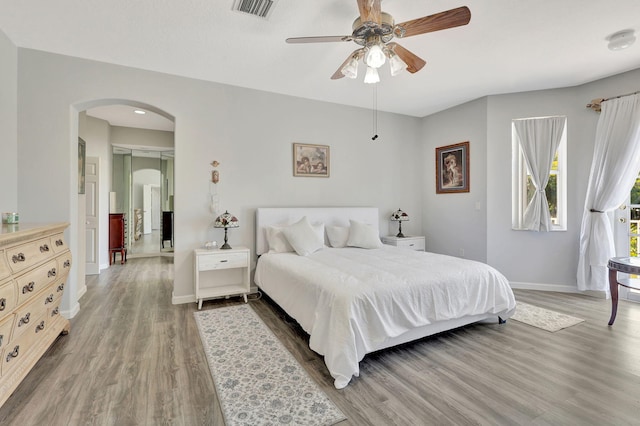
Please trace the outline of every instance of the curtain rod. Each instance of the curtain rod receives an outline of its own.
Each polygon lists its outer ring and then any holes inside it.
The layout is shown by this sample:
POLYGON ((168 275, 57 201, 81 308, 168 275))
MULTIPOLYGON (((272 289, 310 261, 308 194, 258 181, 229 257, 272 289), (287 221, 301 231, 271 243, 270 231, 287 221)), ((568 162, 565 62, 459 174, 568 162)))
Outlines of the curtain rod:
POLYGON ((627 96, 635 95, 640 93, 640 91, 636 91, 636 92, 616 96, 608 98, 599 98, 593 99, 590 103, 585 106, 597 112, 601 112, 601 103, 612 99, 616 99, 627 96))

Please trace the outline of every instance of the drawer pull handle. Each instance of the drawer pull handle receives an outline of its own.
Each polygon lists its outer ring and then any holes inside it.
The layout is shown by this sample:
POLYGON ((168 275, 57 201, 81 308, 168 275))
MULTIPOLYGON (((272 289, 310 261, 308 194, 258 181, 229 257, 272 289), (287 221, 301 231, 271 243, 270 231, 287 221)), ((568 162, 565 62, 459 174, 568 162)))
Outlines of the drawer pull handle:
POLYGON ((44 319, 41 323, 36 326, 36 328, 35 332, 38 333, 40 331, 44 330, 45 326, 45 324, 44 319))
POLYGON ((49 296, 45 299, 45 305, 49 303, 53 302, 54 298, 53 294, 49 294, 51 295, 49 296))
POLYGON ((57 287, 57 291, 59 292, 64 290, 64 283, 62 283, 57 287))
POLYGON ((63 265, 64 268, 66 268, 70 267, 70 260, 67 259, 67 261, 66 259, 63 265))
POLYGON ((226 259, 220 261, 221 263, 225 263, 229 261, 226 259))
POLYGON ((57 247, 63 246, 64 244, 63 240, 61 239, 57 239, 55 243, 57 247))
POLYGON ((25 324, 28 324, 30 320, 30 313, 27 313, 24 317, 20 319, 18 326, 19 327, 20 327, 25 324))
POLYGON ((12 256, 12 259, 13 263, 24 262, 26 259, 24 253, 19 253, 17 254, 12 256))
POLYGON ((56 268, 52 268, 52 269, 48 271, 48 276, 49 278, 54 277, 56 276, 57 272, 56 273, 56 268))
POLYGON ((6 298, 2 298, 1 300, 0 298, 0 311, 4 311, 6 308, 6 298))
POLYGON ((14 350, 7 355, 6 360, 8 362, 13 358, 17 357, 19 353, 19 345, 15 346, 14 350))
POLYGON ((33 291, 35 286, 35 282, 31 281, 28 285, 25 285, 22 289, 22 294, 25 294, 33 291))
POLYGON ((43 244, 45 245, 40 246, 40 251, 41 253, 48 252, 50 251, 48 250, 50 250, 48 245, 47 244, 43 244))
POLYGON ((51 315, 52 317, 58 314, 59 312, 59 307, 57 307, 52 311, 51 315))

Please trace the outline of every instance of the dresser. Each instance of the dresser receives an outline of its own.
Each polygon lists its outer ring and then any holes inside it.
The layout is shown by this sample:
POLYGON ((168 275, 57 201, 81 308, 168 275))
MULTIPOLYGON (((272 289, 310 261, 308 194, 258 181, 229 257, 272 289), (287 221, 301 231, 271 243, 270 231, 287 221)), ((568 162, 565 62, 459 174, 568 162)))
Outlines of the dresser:
POLYGON ((124 213, 113 213, 109 215, 109 245, 110 265, 116 261, 116 254, 120 252, 122 265, 126 262, 127 249, 126 248, 126 217, 124 213))
POLYGON ((384 244, 396 246, 397 247, 411 249, 417 251, 425 251, 425 236, 407 236, 405 237, 387 236, 382 237, 382 241, 384 244))
POLYGON ((38 225, 27 224, 3 225, 0 231, 0 405, 4 403, 11 394, 60 334, 68 334, 70 322, 60 315, 60 306, 65 285, 71 267, 72 257, 63 236, 67 223, 38 225))
POLYGON ((213 298, 236 295, 242 295, 246 304, 250 286, 249 278, 250 272, 250 250, 245 247, 237 247, 232 249, 216 249, 212 250, 202 249, 195 249, 194 255, 195 292, 199 310, 202 306, 203 300, 213 298))

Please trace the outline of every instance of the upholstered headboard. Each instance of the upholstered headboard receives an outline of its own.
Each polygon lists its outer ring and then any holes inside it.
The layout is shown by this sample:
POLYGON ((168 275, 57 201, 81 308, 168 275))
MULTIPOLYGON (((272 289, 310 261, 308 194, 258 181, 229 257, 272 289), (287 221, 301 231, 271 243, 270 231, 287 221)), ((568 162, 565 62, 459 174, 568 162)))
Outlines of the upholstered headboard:
POLYGON ((256 211, 256 254, 261 255, 269 250, 268 244, 266 238, 265 228, 274 225, 285 225, 294 223, 306 216, 310 223, 317 223, 321 222, 330 226, 349 226, 349 220, 355 220, 372 225, 379 230, 379 217, 378 208, 372 207, 294 207, 292 208, 258 208, 256 211))

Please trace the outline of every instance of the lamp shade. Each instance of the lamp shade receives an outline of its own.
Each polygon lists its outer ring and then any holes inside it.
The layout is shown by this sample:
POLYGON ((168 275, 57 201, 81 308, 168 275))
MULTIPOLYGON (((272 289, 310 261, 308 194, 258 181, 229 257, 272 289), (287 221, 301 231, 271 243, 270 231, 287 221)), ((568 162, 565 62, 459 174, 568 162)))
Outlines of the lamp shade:
POLYGON ((234 228, 239 227, 239 223, 238 219, 227 211, 224 213, 217 217, 214 223, 214 228, 234 228))
POLYGON ((391 218, 392 221, 409 221, 409 217, 408 214, 400 209, 398 209, 398 210, 392 213, 391 218))
POLYGON ((224 244, 219 249, 231 249, 232 247, 228 244, 227 231, 228 228, 235 228, 239 227, 239 223, 238 219, 227 211, 224 213, 217 217, 214 223, 214 228, 224 228, 225 233, 224 236, 224 244))

